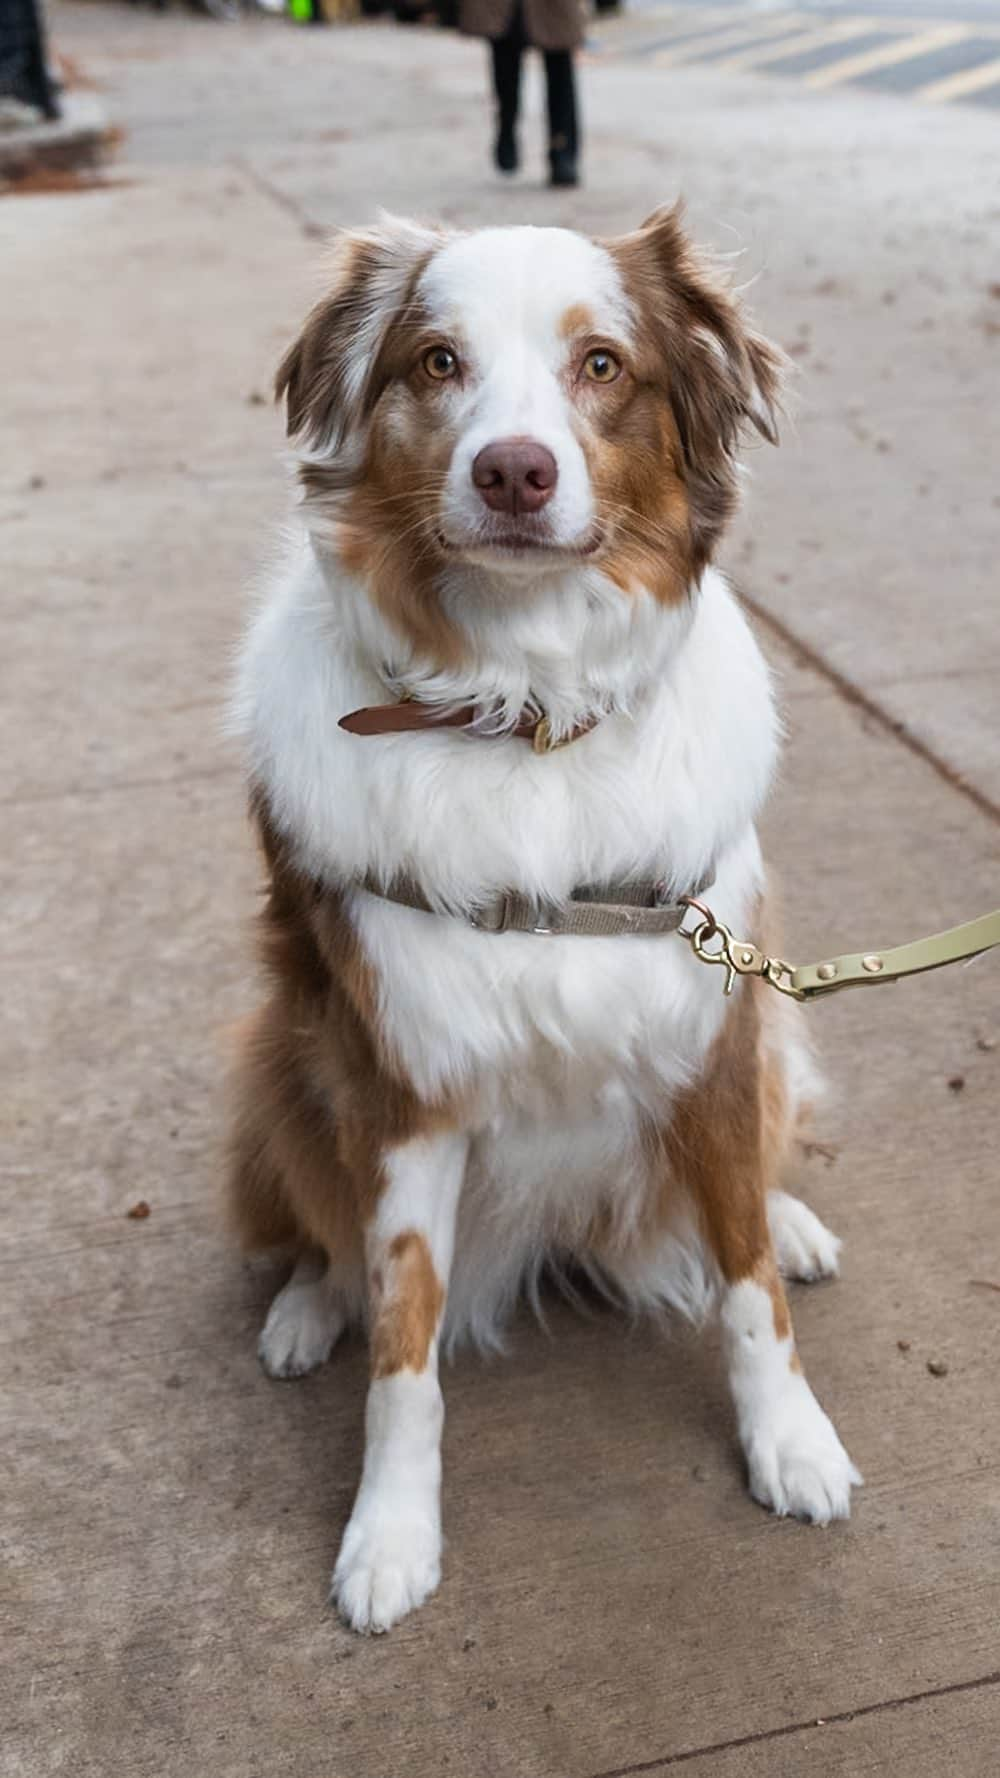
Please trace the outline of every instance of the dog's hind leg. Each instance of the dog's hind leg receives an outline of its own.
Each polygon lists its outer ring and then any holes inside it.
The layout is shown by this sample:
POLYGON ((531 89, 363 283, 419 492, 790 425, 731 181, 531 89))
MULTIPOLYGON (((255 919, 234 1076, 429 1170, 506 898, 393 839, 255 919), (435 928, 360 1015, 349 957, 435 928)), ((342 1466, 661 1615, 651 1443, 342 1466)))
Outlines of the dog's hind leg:
POLYGON ((289 1379, 304 1375, 326 1361, 345 1326, 348 1316, 345 1294, 338 1281, 335 1269, 320 1252, 311 1249, 299 1258, 290 1279, 273 1300, 258 1343, 258 1353, 263 1367, 272 1377, 289 1379))
POLYGON ((767 1198, 767 1213, 771 1236, 780 1272, 785 1278, 802 1282, 813 1282, 838 1275, 841 1242, 805 1203, 784 1191, 771 1190, 767 1198))
POLYGON ((327 1359, 347 1321, 362 1318, 364 1289, 360 1243, 350 1183, 338 1158, 333 1116, 323 1091, 307 1078, 279 1008, 271 1003, 247 1026, 234 1080, 227 1189, 230 1219, 245 1248, 251 1251, 288 1249, 296 1261, 292 1275, 273 1301, 259 1339, 258 1354, 265 1369, 272 1377, 291 1378, 306 1374, 327 1359))
POLYGON ((225 1182, 227 1220, 240 1245, 249 1253, 263 1253, 300 1247, 304 1240, 304 1232, 285 1187, 282 1171, 270 1151, 268 1133, 260 1118, 241 1115, 235 1119, 230 1133, 225 1182))

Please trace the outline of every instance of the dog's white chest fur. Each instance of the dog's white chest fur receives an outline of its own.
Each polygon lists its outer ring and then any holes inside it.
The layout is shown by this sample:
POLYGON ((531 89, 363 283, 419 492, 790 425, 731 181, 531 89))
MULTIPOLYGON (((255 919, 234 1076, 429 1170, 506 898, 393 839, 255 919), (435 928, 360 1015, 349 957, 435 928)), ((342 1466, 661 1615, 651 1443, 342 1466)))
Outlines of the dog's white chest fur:
MULTIPOLYGON (((338 717, 365 702, 385 700, 385 690, 359 662, 358 630, 378 620, 348 577, 332 577, 305 545, 252 630, 243 661, 240 707, 255 776, 306 868, 329 882, 350 885, 369 871, 384 880, 406 872, 443 905, 459 910, 507 888, 558 902, 578 884, 665 875, 680 894, 714 870, 713 907, 739 927, 760 887, 760 858, 752 819, 772 773, 776 726, 766 668, 722 578, 710 571, 690 610, 664 612, 650 603, 608 615, 578 572, 531 606, 535 693, 544 702, 557 694, 612 709, 589 736, 554 754, 536 756, 524 741, 433 732, 360 738, 339 730, 338 717), (570 663, 588 662, 590 685, 566 685, 570 663), (635 687, 637 653, 648 681, 635 687)), ((603 1104, 652 1109, 697 1067, 718 1027, 722 996, 675 935, 652 940, 541 937, 476 933, 463 919, 422 915, 358 890, 351 898, 352 917, 378 982, 383 1035, 419 1092, 430 1100, 458 1091, 475 1099, 484 1123, 502 1114, 591 1118, 603 1104)), ((493 681, 499 695, 521 696, 522 688, 506 686, 500 662, 493 681)), ((457 678, 437 693, 459 699, 465 689, 457 678)))

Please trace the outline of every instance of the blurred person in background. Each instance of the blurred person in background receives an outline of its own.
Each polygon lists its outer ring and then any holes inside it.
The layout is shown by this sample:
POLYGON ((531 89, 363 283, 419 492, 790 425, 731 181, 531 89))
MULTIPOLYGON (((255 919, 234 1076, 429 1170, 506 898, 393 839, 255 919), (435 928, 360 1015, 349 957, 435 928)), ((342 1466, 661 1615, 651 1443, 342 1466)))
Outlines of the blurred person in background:
POLYGON ((494 156, 498 170, 510 174, 519 168, 517 125, 523 52, 529 46, 539 48, 544 58, 548 112, 550 185, 571 187, 578 183, 579 131, 573 53, 583 40, 585 19, 581 0, 459 0, 458 21, 462 33, 488 38, 491 45, 493 80, 497 103, 498 125, 494 156))

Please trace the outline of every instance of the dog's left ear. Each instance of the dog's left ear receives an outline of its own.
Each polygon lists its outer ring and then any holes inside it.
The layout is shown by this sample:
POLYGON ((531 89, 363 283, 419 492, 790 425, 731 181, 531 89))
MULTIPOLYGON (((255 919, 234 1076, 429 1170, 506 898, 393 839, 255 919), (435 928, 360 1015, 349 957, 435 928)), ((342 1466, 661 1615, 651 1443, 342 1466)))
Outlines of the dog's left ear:
POLYGON ((343 231, 335 240, 330 269, 330 289, 309 314, 301 334, 282 359, 275 380, 276 399, 285 398, 288 434, 313 451, 333 455, 374 404, 379 392, 377 374, 380 350, 393 321, 406 312, 422 269, 445 236, 439 231, 385 215, 371 229, 343 231))
POLYGON ((655 211, 637 232, 609 245, 620 264, 628 293, 636 303, 662 365, 680 439, 688 488, 693 552, 696 570, 703 566, 737 501, 736 453, 741 434, 749 424, 773 445, 778 442, 777 423, 784 354, 749 327, 734 296, 695 252, 683 229, 681 205, 655 211))

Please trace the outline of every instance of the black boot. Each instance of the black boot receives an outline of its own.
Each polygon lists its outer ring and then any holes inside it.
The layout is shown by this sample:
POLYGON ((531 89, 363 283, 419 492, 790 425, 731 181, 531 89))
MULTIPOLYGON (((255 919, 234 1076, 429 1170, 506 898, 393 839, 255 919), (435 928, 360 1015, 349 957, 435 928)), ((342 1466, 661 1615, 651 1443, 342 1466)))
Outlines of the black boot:
POLYGON ((511 174, 517 171, 519 164, 519 156, 516 136, 513 122, 506 119, 500 123, 496 140, 494 158, 498 170, 506 174, 511 174))
POLYGON ((564 187, 576 186, 579 182, 577 165, 578 143, 578 123, 572 55, 570 51, 549 51, 544 55, 550 139, 550 185, 564 187))
POLYGON ((550 177, 549 182, 552 187, 574 187, 580 184, 576 156, 566 148, 552 148, 550 152, 550 177))

